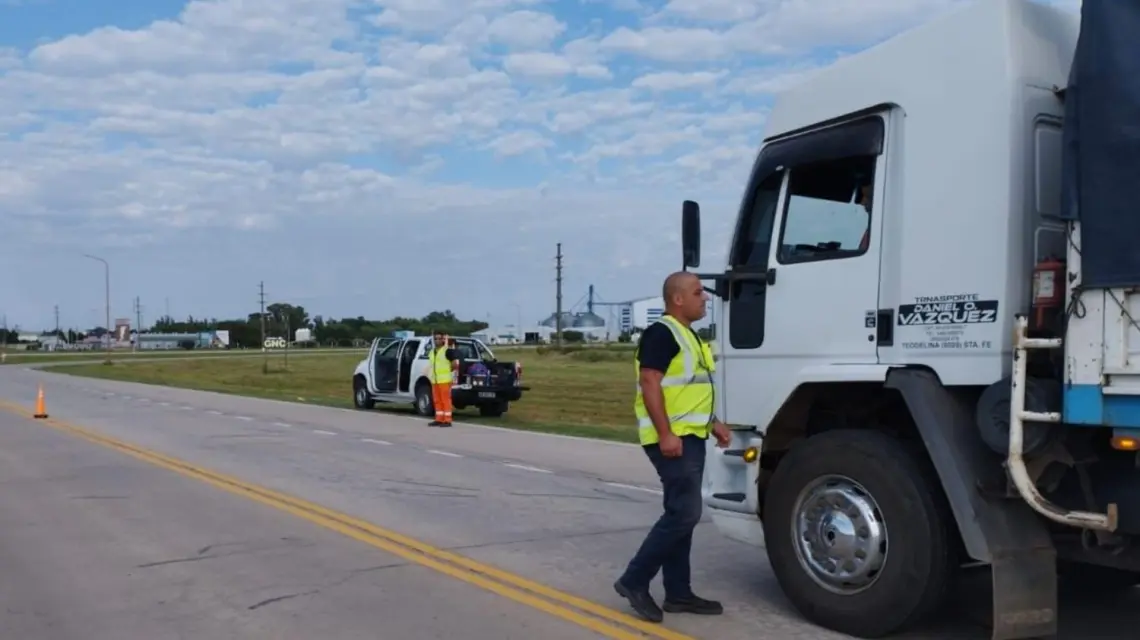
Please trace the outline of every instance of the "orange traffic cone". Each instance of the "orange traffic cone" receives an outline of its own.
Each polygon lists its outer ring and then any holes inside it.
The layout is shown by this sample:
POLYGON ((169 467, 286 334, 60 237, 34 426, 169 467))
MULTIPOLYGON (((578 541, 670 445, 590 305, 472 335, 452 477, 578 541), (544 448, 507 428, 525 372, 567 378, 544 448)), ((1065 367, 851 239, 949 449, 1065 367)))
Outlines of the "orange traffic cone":
POLYGON ((46 411, 45 400, 43 388, 41 383, 38 389, 34 418, 39 419, 45 419, 49 417, 46 411))

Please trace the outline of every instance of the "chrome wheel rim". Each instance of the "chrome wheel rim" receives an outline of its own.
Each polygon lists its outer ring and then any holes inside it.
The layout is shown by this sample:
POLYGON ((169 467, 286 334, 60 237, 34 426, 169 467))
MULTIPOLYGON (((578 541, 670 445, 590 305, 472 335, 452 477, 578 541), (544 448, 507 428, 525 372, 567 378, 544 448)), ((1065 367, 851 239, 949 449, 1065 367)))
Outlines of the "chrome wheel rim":
POLYGON ((357 404, 360 406, 364 406, 366 399, 366 394, 364 388, 358 388, 356 394, 357 400, 357 404))
POLYGON ((854 595, 871 587, 878 579, 887 560, 887 528, 879 506, 869 492, 858 483, 844 476, 828 475, 815 480, 802 490, 796 500, 791 526, 797 558, 803 570, 822 588, 839 595, 854 595))

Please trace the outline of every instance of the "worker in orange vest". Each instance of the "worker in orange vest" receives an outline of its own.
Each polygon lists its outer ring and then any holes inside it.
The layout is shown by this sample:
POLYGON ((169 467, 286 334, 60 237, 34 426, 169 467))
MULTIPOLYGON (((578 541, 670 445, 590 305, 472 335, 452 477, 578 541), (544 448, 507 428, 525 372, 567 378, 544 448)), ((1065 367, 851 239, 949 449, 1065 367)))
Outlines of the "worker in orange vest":
POLYGON ((453 377, 453 364, 452 351, 449 347, 448 338, 442 331, 435 331, 434 336, 434 347, 429 356, 429 362, 432 387, 433 404, 435 412, 435 419, 428 426, 448 427, 452 425, 452 417, 453 411, 451 390, 453 377))

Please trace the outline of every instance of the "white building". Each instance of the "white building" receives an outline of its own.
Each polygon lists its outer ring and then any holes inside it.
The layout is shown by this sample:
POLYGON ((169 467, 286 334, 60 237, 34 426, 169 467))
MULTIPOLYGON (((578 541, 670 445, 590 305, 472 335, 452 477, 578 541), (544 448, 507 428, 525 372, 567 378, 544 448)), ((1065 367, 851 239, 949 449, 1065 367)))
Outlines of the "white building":
MULTIPOLYGON (((663 315, 665 306, 662 296, 654 296, 629 301, 617 307, 617 329, 620 334, 644 329, 657 320, 663 315)), ((712 300, 707 305, 705 318, 694 325, 697 329, 708 326, 714 322, 712 300)))

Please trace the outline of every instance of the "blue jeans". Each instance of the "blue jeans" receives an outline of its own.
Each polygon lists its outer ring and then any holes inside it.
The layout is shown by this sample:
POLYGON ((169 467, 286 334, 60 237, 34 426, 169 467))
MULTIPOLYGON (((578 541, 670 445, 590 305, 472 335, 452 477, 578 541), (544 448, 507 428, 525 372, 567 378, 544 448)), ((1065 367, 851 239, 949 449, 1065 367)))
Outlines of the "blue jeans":
POLYGON ((692 596, 690 558, 693 532, 701 517, 702 505, 701 487, 706 455, 706 440, 692 435, 682 437, 683 449, 682 455, 676 458, 666 458, 656 444, 643 447, 662 481, 664 512, 650 531, 621 578, 621 583, 632 591, 647 591, 650 583, 660 570, 662 573, 666 600, 681 600, 692 596))

